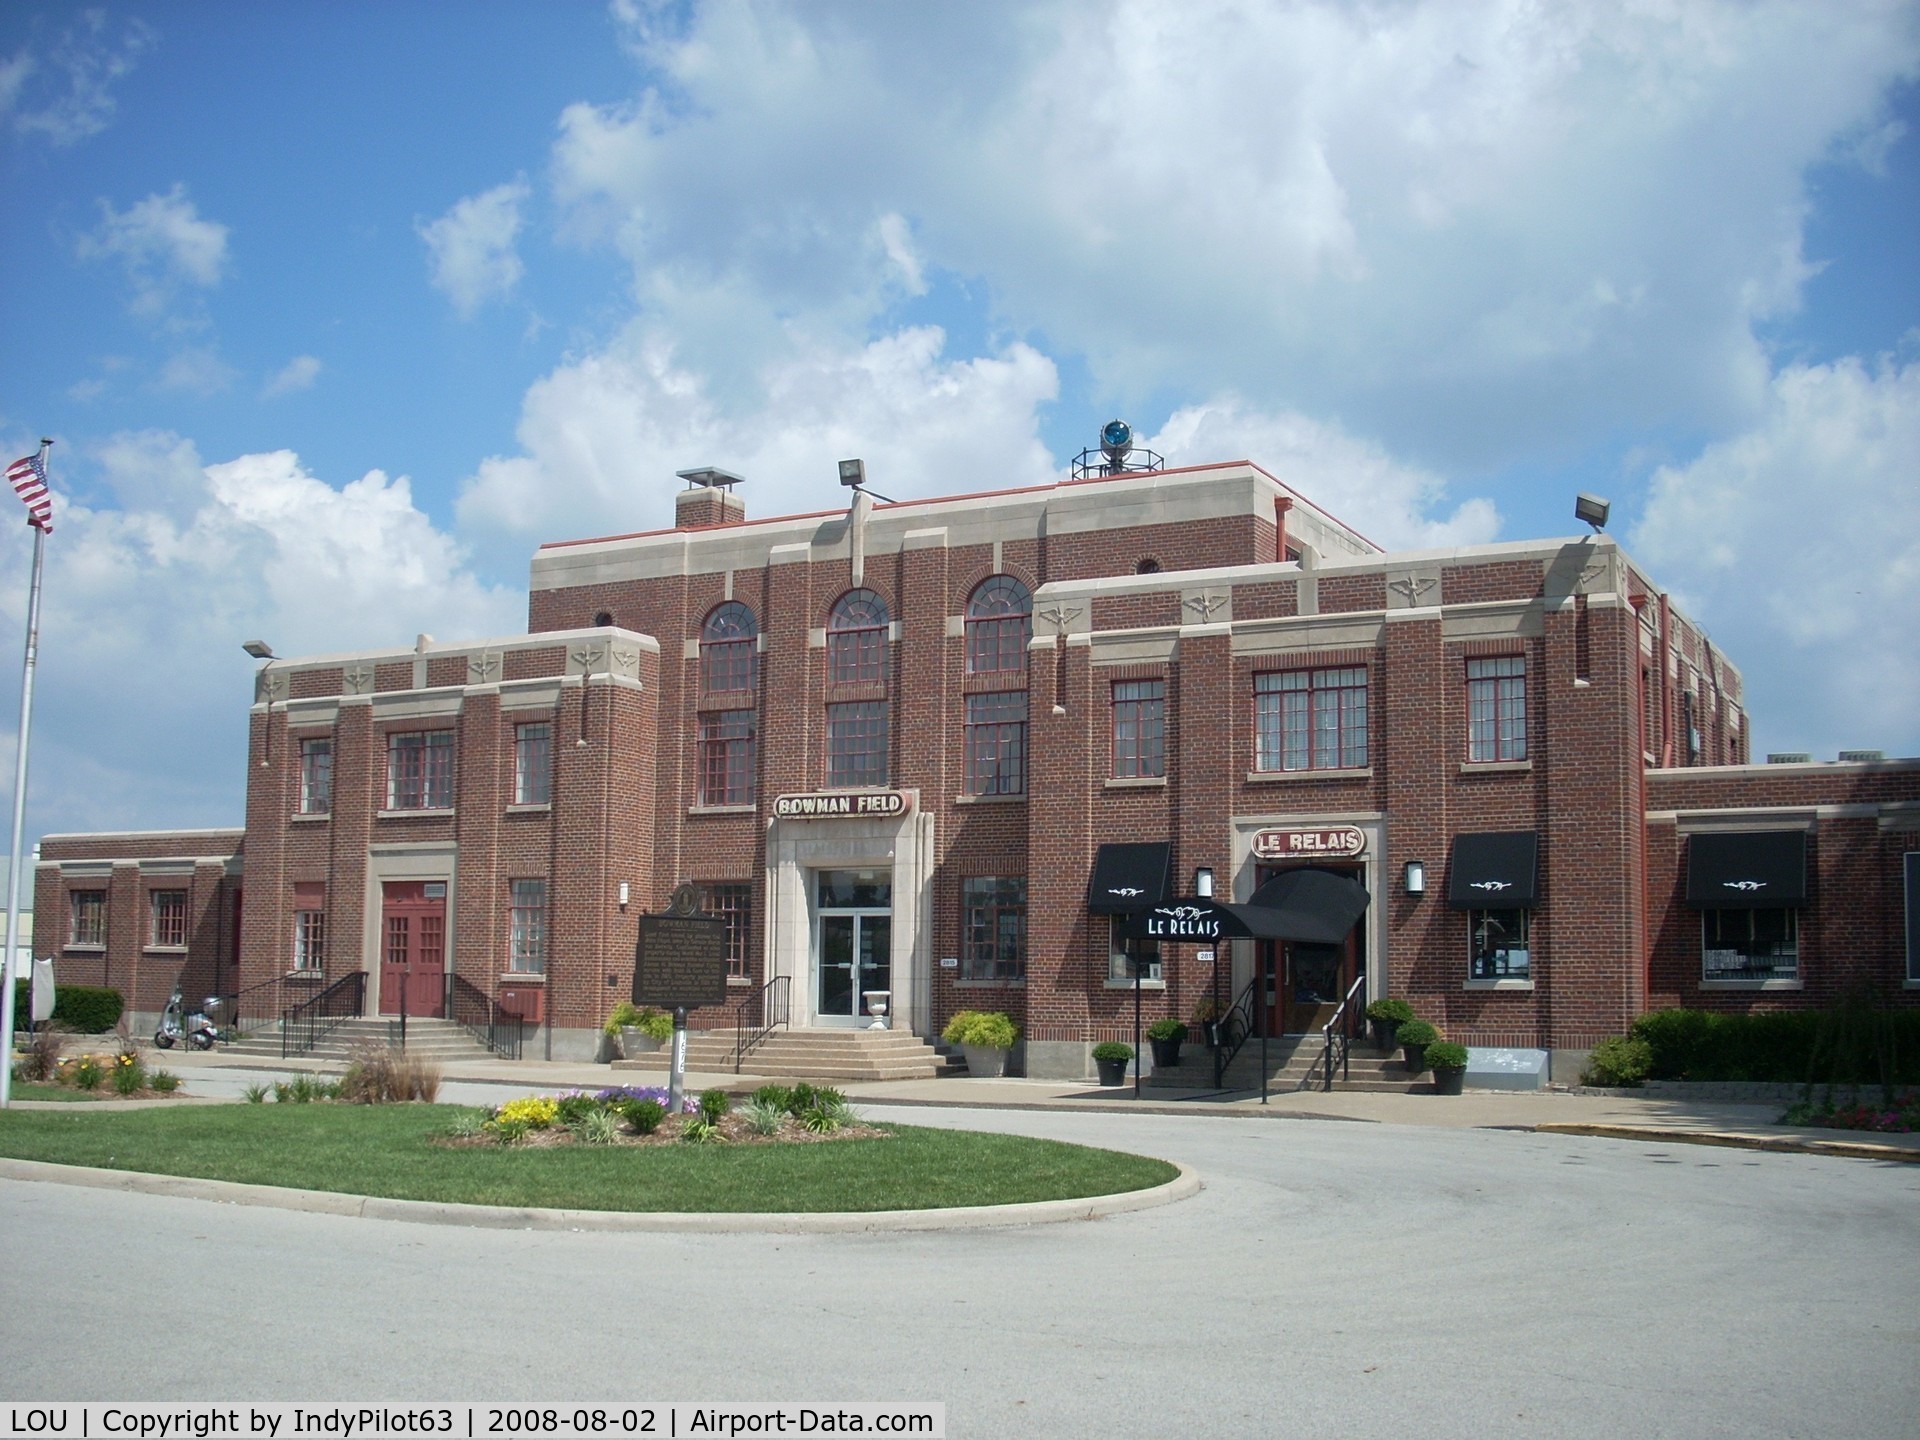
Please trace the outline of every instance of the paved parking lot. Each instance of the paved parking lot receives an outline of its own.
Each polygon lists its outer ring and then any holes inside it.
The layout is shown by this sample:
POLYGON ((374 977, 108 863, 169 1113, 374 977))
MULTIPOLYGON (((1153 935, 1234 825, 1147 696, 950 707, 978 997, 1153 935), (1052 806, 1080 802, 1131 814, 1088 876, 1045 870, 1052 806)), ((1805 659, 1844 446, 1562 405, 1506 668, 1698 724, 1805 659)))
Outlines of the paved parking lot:
POLYGON ((1390 1435, 1911 1435, 1920 1268, 1920 1165, 1494 1130, 1257 1117, 874 1107, 887 1120, 1019 1131, 1164 1155, 1198 1168, 1206 1190, 1171 1208, 1064 1226, 924 1234, 685 1236, 463 1230, 284 1212, 38 1184, 0 1182, 0 1222, 9 1244, 0 1392, 13 1399, 660 1400, 942 1400, 953 1436, 1390 1435))

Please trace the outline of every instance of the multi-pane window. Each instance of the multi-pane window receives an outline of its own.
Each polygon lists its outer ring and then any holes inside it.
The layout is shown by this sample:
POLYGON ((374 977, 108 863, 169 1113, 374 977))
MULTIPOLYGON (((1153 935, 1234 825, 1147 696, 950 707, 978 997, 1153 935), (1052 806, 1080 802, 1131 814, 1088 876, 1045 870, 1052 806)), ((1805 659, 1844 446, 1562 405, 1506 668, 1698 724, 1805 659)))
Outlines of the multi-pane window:
POLYGON ((188 898, 187 891, 170 889, 150 891, 150 944, 156 947, 184 947, 187 942, 187 920, 188 898))
POLYGON ((325 911, 319 908, 303 909, 294 911, 293 955, 291 964, 296 971, 319 971, 325 968, 325 911))
POLYGON ((827 661, 828 681, 832 684, 861 684, 880 683, 885 680, 886 645, 889 616, 885 602, 872 590, 858 589, 841 596, 830 613, 827 637, 827 661))
POLYGON ((1473 980, 1530 979, 1530 910, 1510 910, 1468 910, 1467 915, 1470 964, 1469 977, 1473 980))
POLYGON ((727 973, 730 978, 747 978, 749 974, 748 946, 751 886, 745 882, 724 882, 705 885, 707 913, 723 921, 727 973))
POLYGON ((73 891, 69 893, 70 916, 70 943, 76 945, 104 945, 106 936, 107 891, 90 889, 73 891))
POLYGON ((827 786, 831 788, 882 787, 888 782, 889 706, 884 700, 831 705, 827 706, 827 786))
POLYGON ((1113 776, 1117 778, 1139 778, 1165 776, 1165 682, 1161 680, 1116 681, 1112 686, 1113 776))
POLYGON ((544 974, 546 966, 547 899, 546 882, 540 879, 517 879, 510 882, 510 940, 509 971, 520 974, 544 974))
POLYGON ((703 806, 751 805, 755 800, 755 761, 756 711, 746 709, 702 714, 699 719, 699 804, 703 806))
POLYGON ((965 788, 969 795, 1009 795, 1025 793, 1025 759, 1027 732, 1027 692, 1016 691, 966 695, 965 760, 965 788))
POLYGON ((332 745, 330 737, 301 740, 300 765, 300 812, 307 814, 328 813, 331 807, 332 745))
POLYGON ((702 628, 699 648, 701 690, 710 694, 746 693, 753 690, 755 682, 755 645, 758 632, 755 618, 750 608, 738 601, 729 601, 716 608, 707 618, 702 628))
POLYGON ((388 736, 388 810, 453 808, 453 732, 446 730, 428 732, 396 733, 388 736))
POLYGON ((1163 978, 1158 939, 1131 937, 1125 934, 1126 916, 1109 915, 1109 982, 1133 983, 1137 971, 1142 982, 1159 983, 1163 978))
POLYGON ((1368 678, 1364 665, 1261 673, 1255 675, 1255 769, 1262 771, 1284 771, 1361 768, 1368 764, 1368 678))
POLYGON ((1031 597, 1026 587, 1011 576, 993 576, 976 588, 969 601, 965 620, 966 670, 968 674, 1024 674, 1028 642, 1031 638, 1031 597))
POLYGON ((1025 981, 1026 882, 1024 878, 967 878, 962 882, 963 946, 961 979, 975 980, 1025 981))
POLYGON ((1467 660, 1468 738, 1468 760, 1472 762, 1519 761, 1527 759, 1525 658, 1511 656, 1467 660))
POLYGON ((1798 908, 1778 907, 1771 908, 1703 910, 1703 980, 1710 981, 1791 980, 1798 979, 1798 908))
POLYGON ((515 726, 515 761, 514 804, 546 804, 550 802, 551 786, 551 726, 547 723, 528 723, 515 726))

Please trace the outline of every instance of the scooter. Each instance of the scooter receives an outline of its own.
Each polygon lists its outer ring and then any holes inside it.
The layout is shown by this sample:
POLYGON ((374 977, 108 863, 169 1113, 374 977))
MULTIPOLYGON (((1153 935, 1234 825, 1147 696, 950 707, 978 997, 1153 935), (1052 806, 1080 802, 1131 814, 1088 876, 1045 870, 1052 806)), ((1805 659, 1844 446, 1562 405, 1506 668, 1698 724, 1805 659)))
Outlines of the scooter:
POLYGON ((183 1037, 193 1049, 211 1050, 216 1041, 231 1038, 213 1023, 212 1016, 221 1003, 218 997, 208 997, 197 1007, 183 1016, 182 992, 175 986, 153 1038, 157 1048, 169 1049, 183 1037))

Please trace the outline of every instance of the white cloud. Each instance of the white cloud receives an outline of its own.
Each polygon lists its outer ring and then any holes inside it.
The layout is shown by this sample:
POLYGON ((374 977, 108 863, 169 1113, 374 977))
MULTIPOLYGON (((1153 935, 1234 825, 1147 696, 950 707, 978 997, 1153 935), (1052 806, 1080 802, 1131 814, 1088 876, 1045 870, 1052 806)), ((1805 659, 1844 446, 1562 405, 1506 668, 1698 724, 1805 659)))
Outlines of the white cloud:
POLYGON ((1723 428, 1749 423, 1765 402, 1769 367, 1753 326, 1794 308, 1809 270, 1800 252, 1808 167, 1833 156, 1871 162, 1888 86, 1920 71, 1920 11, 1905 3, 1823 6, 1720 0, 1626 6, 1495 0, 1250 7, 1227 0, 1059 1, 1022 7, 1017 24, 964 7, 899 7, 861 16, 815 6, 615 7, 651 87, 625 104, 569 106, 554 151, 554 188, 572 235, 618 246, 646 313, 681 338, 682 358, 719 378, 728 364, 758 369, 790 323, 864 340, 916 274, 978 278, 997 315, 1087 361, 1114 395, 1239 393, 1274 407, 1327 415, 1432 464, 1491 468, 1543 447, 1569 455, 1629 427, 1723 428), (878 224, 913 246, 882 265, 858 242, 878 224), (726 297, 740 328, 716 334, 714 298, 726 297))
POLYGON ((152 30, 137 18, 128 20, 112 35, 104 10, 89 9, 53 43, 44 66, 26 49, 0 66, 0 115, 16 109, 12 124, 18 132, 43 135, 62 148, 102 132, 111 122, 117 107, 112 88, 134 69, 142 55, 156 43, 152 30), (46 80, 37 93, 29 83, 37 74, 46 80))
POLYGON ((1645 514, 1631 532, 1634 552, 1712 634, 1747 677, 1757 754, 1766 749, 1806 749, 1829 757, 1840 748, 1882 748, 1901 755, 1920 754, 1920 645, 1912 621, 1914 595, 1920 592, 1920 363, 1870 368, 1851 358, 1831 365, 1793 366, 1773 379, 1760 422, 1746 432, 1708 446, 1694 462, 1657 470, 1645 514))
POLYGON ((228 261, 227 226, 201 217, 179 183, 167 193, 150 195, 123 212, 101 199, 102 225, 79 240, 78 251, 83 258, 117 258, 133 290, 133 312, 155 320, 165 315, 185 288, 211 289, 220 283, 228 261))
POLYGON ((457 506, 462 526, 508 540, 522 552, 529 541, 672 524, 675 470, 709 462, 744 474, 750 514, 771 515, 842 503, 834 462, 855 454, 866 460, 874 489, 893 498, 1043 483, 1057 477, 1053 461, 1038 438, 1037 408, 1057 393, 1053 363, 1026 345, 1012 344, 995 356, 953 361, 943 355, 944 335, 936 328, 913 328, 856 347, 794 339, 787 353, 758 374, 758 400, 734 407, 715 395, 708 376, 682 365, 670 345, 637 323, 604 350, 558 369, 529 390, 518 427, 521 455, 487 459, 468 483, 457 506))
POLYGON ((1501 521, 1491 502, 1477 498, 1463 502, 1445 519, 1430 518, 1428 512, 1444 499, 1446 486, 1438 475, 1395 459, 1377 445, 1300 414, 1259 412, 1232 396, 1176 410, 1159 432, 1141 442, 1164 455, 1170 465, 1233 459, 1250 459, 1322 509, 1386 548, 1434 548, 1483 543, 1496 539, 1501 521))
POLYGON ((301 355, 294 358, 264 385, 261 392, 263 398, 271 398, 309 389, 313 386, 323 368, 322 362, 312 355, 301 355))
POLYGON ((531 194, 525 180, 518 180, 458 201, 444 216, 415 228, 428 247, 431 282, 447 295, 463 318, 471 318, 485 302, 510 295, 525 271, 515 247, 522 224, 521 209, 531 194))
MULTIPOLYGON (((489 586, 474 577, 462 548, 414 506, 408 481, 375 471, 337 488, 310 474, 291 452, 277 451, 205 465, 192 442, 164 431, 123 434, 53 469, 62 500, 49 552, 34 735, 31 833, 54 829, 222 824, 241 821, 246 717, 252 664, 238 648, 245 638, 266 637, 282 656, 409 642, 417 631, 473 637, 521 632, 525 622, 523 591, 489 586), (64 475, 83 474, 92 503, 71 499, 64 475)), ((0 571, 25 574, 25 527, 0 527, 0 571)), ((25 587, 0 586, 0 636, 20 634, 25 587)))

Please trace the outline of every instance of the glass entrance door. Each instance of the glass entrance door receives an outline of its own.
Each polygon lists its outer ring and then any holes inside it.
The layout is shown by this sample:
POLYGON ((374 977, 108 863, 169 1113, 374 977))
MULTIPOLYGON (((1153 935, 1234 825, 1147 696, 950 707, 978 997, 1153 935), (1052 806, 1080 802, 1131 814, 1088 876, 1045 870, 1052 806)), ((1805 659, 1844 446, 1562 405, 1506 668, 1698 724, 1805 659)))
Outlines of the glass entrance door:
POLYGON ((815 956, 815 1017, 822 1023, 855 1023, 870 1014, 866 998, 869 993, 890 990, 891 913, 889 881, 876 872, 820 871, 815 956))

